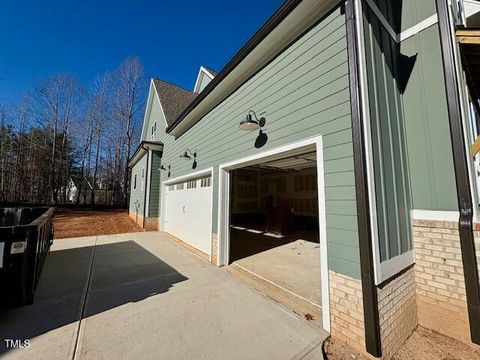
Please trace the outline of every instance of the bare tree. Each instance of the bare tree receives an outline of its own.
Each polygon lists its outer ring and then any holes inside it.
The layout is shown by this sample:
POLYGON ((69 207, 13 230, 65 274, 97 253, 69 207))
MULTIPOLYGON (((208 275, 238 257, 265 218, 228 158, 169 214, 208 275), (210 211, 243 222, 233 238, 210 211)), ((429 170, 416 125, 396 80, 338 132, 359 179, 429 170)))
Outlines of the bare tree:
POLYGON ((51 168, 48 182, 51 195, 51 201, 57 204, 60 184, 69 176, 67 169, 68 168, 69 156, 66 150, 71 122, 76 118, 82 96, 82 88, 76 77, 69 75, 57 74, 48 77, 44 80, 40 82, 35 91, 35 110, 43 127, 49 131, 51 135, 51 168))
POLYGON ((110 95, 111 75, 107 73, 95 79, 92 86, 90 100, 89 98, 88 115, 92 122, 93 137, 94 159, 92 182, 92 190, 90 196, 90 202, 93 206, 95 203, 95 193, 98 182, 100 166, 100 162, 103 134, 107 121, 110 117, 111 108, 110 95))
POLYGON ((128 161, 132 148, 132 140, 139 121, 139 115, 142 109, 142 100, 143 90, 146 86, 144 70, 139 58, 128 58, 121 63, 119 67, 113 74, 113 96, 114 116, 123 130, 124 134, 124 151, 118 150, 122 153, 117 155, 124 159, 116 159, 121 163, 123 175, 123 184, 122 189, 124 206, 128 203, 129 177, 128 161))

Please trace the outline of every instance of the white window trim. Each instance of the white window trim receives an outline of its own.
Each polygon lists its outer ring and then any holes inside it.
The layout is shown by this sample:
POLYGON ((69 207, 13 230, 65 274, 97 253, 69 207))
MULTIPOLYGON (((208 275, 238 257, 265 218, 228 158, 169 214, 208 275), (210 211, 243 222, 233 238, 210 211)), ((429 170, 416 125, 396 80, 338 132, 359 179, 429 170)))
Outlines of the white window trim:
POLYGON ((326 229, 325 188, 324 171, 323 148, 323 140, 321 135, 315 137, 286 145, 232 161, 219 165, 218 226, 217 234, 218 234, 217 258, 220 266, 228 264, 229 244, 229 229, 230 209, 229 205, 230 191, 230 171, 236 169, 273 159, 281 154, 308 149, 315 148, 317 157, 317 180, 319 215, 320 260, 321 276, 322 298, 322 324, 325 331, 330 332, 331 328, 330 320, 329 291, 329 278, 326 229))
POLYGON ((380 284, 385 281, 397 274, 406 268, 410 266, 415 263, 415 254, 413 249, 401 254, 390 259, 380 263, 380 265, 377 270, 378 274, 377 273, 378 279, 380 284))
POLYGON ((144 191, 145 187, 145 170, 144 166, 141 170, 141 179, 140 179, 141 181, 140 188, 142 192, 144 191))

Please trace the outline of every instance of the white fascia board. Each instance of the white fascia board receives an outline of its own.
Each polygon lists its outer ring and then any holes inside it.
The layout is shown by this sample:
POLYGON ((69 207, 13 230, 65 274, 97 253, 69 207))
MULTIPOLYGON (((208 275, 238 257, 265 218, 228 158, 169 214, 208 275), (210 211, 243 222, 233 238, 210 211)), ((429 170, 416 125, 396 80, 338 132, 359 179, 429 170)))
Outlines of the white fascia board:
MULTIPOLYGON (((154 86, 153 79, 150 80, 150 85, 147 100, 144 116, 142 128, 142 132, 141 141, 146 140, 145 136, 146 136, 145 130, 146 132, 146 126, 147 120, 148 120, 152 105, 152 87, 155 88, 154 86)), ((154 88, 154 92, 156 93, 156 91, 154 88)))
POLYGON ((202 66, 201 66, 198 73, 194 88, 194 91, 195 93, 199 93, 199 88, 202 81, 201 80, 205 73, 211 80, 214 78, 213 74, 210 73, 207 69, 202 66))
POLYGON ((209 69, 204 68, 206 67, 201 66, 201 70, 206 74, 212 79, 215 77, 210 71, 207 70, 209 69))

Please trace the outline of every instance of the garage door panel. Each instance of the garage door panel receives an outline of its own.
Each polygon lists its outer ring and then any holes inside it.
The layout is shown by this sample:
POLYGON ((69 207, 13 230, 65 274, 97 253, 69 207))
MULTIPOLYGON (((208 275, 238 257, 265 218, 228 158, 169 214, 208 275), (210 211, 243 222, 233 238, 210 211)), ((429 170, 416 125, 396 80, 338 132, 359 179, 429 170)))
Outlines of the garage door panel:
POLYGON ((200 180, 197 180, 195 188, 188 189, 185 183, 183 189, 177 189, 177 185, 172 188, 167 188, 166 194, 165 217, 165 231, 207 254, 210 255, 211 232, 212 220, 212 186, 204 187, 200 187, 200 180))

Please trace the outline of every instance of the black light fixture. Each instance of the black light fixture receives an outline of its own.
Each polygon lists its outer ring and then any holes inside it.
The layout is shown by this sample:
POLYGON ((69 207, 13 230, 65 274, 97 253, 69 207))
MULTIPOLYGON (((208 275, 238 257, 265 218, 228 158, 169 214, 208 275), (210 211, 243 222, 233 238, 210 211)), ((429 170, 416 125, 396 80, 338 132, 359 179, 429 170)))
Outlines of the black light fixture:
POLYGON ((184 153, 181 155, 180 156, 181 159, 187 160, 191 160, 193 156, 194 160, 197 156, 196 151, 193 151, 193 153, 190 149, 186 149, 184 153))
POLYGON ((245 119, 240 122, 239 127, 242 130, 252 131, 253 130, 257 130, 264 127, 266 123, 266 121, 265 117, 260 117, 260 120, 257 116, 256 113, 252 110, 250 110, 246 116, 245 119))
POLYGON ((167 176, 170 177, 171 172, 170 174, 171 165, 168 165, 166 166, 162 164, 160 168, 160 170, 168 170, 168 172, 167 176))

